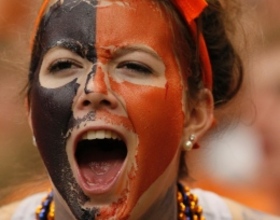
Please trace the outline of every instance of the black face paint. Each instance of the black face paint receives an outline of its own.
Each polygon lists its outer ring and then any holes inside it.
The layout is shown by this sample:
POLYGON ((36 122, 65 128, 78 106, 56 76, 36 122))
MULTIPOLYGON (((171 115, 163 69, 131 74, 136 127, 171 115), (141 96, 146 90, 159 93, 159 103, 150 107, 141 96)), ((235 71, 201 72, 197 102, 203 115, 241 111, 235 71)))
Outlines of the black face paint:
POLYGON ((84 90, 85 94, 88 94, 92 92, 91 90, 87 88, 88 85, 90 80, 93 80, 95 76, 96 72, 96 65, 94 65, 91 72, 89 73, 86 81, 86 85, 84 90))
POLYGON ((67 157, 66 148, 67 134, 74 126, 78 126, 81 122, 89 120, 94 120, 94 112, 91 112, 82 119, 76 119, 73 117, 72 106, 73 100, 80 85, 75 80, 58 88, 52 89, 45 88, 40 85, 39 78, 39 73, 44 55, 50 48, 61 44, 76 53, 94 63, 96 62, 96 52, 94 46, 95 42, 96 10, 93 6, 97 4, 97 1, 91 0, 86 2, 79 0, 64 0, 63 3, 58 2, 51 7, 49 12, 42 19, 35 42, 32 56, 29 79, 30 83, 30 89, 29 94, 34 132, 40 152, 54 184, 61 195, 67 203, 73 214, 78 219, 85 220, 94 219, 98 214, 98 209, 85 210, 80 207, 89 199, 84 194, 75 180, 67 157))
POLYGON ((95 119, 95 113, 94 111, 90 111, 90 112, 86 114, 86 115, 81 118, 76 118, 72 117, 70 118, 68 128, 69 128, 68 133, 70 132, 70 134, 67 134, 66 139, 71 135, 71 129, 75 127, 79 128, 80 124, 82 124, 84 122, 90 121, 94 121, 95 119))

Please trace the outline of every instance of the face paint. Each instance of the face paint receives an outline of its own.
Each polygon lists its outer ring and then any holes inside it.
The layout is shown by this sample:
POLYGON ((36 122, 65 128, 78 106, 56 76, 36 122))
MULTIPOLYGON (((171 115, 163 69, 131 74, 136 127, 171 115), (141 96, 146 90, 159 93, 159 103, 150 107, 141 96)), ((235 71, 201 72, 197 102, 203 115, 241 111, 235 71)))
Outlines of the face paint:
POLYGON ((128 207, 133 208, 138 200, 160 175, 162 175, 176 154, 183 128, 182 95, 182 82, 179 74, 179 69, 173 51, 173 44, 168 42, 173 42, 172 33, 167 24, 171 21, 164 20, 165 14, 159 11, 154 12, 159 9, 152 5, 148 0, 140 3, 136 1, 129 1, 130 11, 127 7, 114 6, 98 10, 97 13, 97 20, 100 24, 97 21, 97 48, 113 45, 120 47, 127 45, 134 45, 138 43, 143 45, 147 45, 155 51, 163 61, 166 67, 165 71, 166 85, 162 87, 143 85, 128 82, 116 83, 113 79, 111 84, 114 91, 121 95, 125 101, 129 117, 139 138, 139 142, 138 151, 136 156, 137 164, 136 174, 129 184, 131 189, 128 207), (114 15, 114 19, 108 19, 108 15, 114 15), (110 38, 106 37, 110 32, 110 38), (148 12, 149 16, 145 16, 148 12))
MULTIPOLYGON (((35 75, 30 95, 33 127, 41 154, 56 188, 66 202, 77 219, 93 219, 95 215, 107 220, 111 215, 118 219, 125 219, 134 213, 137 202, 149 193, 153 199, 147 197, 153 202, 163 196, 174 182, 176 177, 169 179, 168 173, 178 173, 178 150, 184 123, 183 102, 183 86, 179 67, 174 53, 173 42, 173 34, 168 20, 165 13, 156 5, 150 1, 127 1, 122 4, 118 1, 101 1, 99 6, 95 7, 94 1, 82 1, 66 0, 61 3, 53 5, 42 21, 37 44, 33 54, 33 65, 35 75), (125 162, 116 165, 119 170, 114 180, 108 179, 104 173, 98 182, 98 175, 90 173, 100 171, 95 167, 91 170, 80 167, 85 165, 82 156, 75 157, 89 153, 98 155, 103 154, 93 149, 79 153, 76 146, 84 134, 91 135, 98 130, 109 130, 117 134, 124 140, 127 150, 125 162), (55 55, 51 48, 57 48, 62 53, 61 47, 65 48, 83 59, 82 64, 90 62, 90 68, 84 68, 81 74, 73 75, 62 74, 63 82, 54 88, 48 86, 58 79, 58 75, 49 73, 44 66, 45 60, 55 55), (102 94, 104 98, 96 102, 96 93, 99 100, 102 94), (44 68, 48 74, 44 77, 44 68), (50 79, 49 84, 45 79, 50 79)), ((64 61, 63 67, 69 73, 68 63, 64 61)), ((55 72, 57 66, 50 69, 55 72)))
MULTIPOLYGON (((52 6, 41 22, 35 46, 31 68, 38 66, 34 75, 34 81, 30 95, 32 118, 34 133, 37 138, 38 145, 42 156, 53 182, 61 195, 67 202, 74 215, 79 219, 92 219, 96 214, 96 209, 88 210, 83 210, 80 205, 87 201, 87 198, 81 190, 74 178, 70 167, 65 148, 66 142, 66 135, 70 126, 77 124, 72 116, 71 106, 79 85, 76 79, 66 85, 53 89, 43 88, 39 82, 39 68, 42 62, 43 57, 47 50, 57 45, 62 46, 92 61, 96 58, 93 48, 93 43, 95 42, 94 23, 96 12, 93 7, 89 8, 87 3, 82 2, 78 5, 74 5, 73 1, 65 0, 61 6, 59 2, 52 6), (84 19, 79 15, 87 13, 88 19, 84 19), (71 27, 65 26, 71 20, 71 27)), ((92 113, 85 118, 95 118, 92 113)))

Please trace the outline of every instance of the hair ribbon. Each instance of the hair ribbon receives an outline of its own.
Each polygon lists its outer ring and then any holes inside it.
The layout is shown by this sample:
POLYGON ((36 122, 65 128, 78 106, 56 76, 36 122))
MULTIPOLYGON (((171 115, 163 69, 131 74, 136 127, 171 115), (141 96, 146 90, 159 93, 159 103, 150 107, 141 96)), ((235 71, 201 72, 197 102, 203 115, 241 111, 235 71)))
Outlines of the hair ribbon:
POLYGON ((208 5, 206 1, 204 0, 173 0, 173 2, 177 8, 183 16, 187 22, 189 26, 194 39, 198 43, 200 60, 203 64, 202 68, 203 74, 203 78, 204 86, 209 89, 212 90, 212 85, 213 81, 212 76, 212 68, 209 56, 208 51, 205 40, 202 33, 198 31, 198 28, 195 20, 200 16, 203 11, 208 5))

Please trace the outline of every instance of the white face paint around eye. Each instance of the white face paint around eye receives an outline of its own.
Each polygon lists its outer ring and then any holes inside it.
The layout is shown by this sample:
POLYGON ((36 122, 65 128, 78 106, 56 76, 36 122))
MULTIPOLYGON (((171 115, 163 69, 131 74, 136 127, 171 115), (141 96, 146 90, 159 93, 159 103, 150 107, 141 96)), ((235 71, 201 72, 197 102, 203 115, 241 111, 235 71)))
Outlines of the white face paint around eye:
POLYGON ((40 70, 39 76, 39 80, 42 86, 46 88, 57 88, 66 84, 74 80, 74 79, 78 79, 85 78, 92 68, 94 64, 74 53, 69 50, 59 47, 55 47, 50 50, 45 54, 40 70))
POLYGON ((124 81, 140 85, 148 85, 157 87, 164 88, 166 84, 166 80, 165 73, 166 68, 162 60, 159 56, 153 49, 148 47, 144 45, 130 45, 120 48, 116 49, 112 55, 113 59, 108 64, 108 71, 111 77, 118 82, 124 82, 124 81))
POLYGON ((64 85, 76 79, 79 84, 83 83, 93 68, 102 68, 103 72, 116 81, 120 83, 125 81, 141 85, 149 85, 163 88, 166 84, 165 71, 165 65, 161 59, 152 49, 142 45, 130 45, 130 46, 119 48, 115 48, 112 53, 111 58, 107 58, 106 63, 102 64, 98 59, 96 63, 93 63, 77 54, 65 48, 59 47, 55 47, 51 49, 45 54, 40 71, 40 81, 41 85, 47 88, 56 88, 64 85))

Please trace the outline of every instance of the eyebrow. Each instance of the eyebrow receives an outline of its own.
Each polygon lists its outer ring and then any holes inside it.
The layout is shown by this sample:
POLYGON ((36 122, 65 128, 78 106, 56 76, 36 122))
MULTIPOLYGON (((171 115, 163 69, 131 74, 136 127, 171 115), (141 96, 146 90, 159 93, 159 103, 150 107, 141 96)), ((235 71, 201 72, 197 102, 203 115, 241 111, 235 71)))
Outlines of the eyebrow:
POLYGON ((156 59, 160 61, 162 61, 161 57, 154 51, 146 47, 142 46, 125 46, 118 49, 114 52, 113 56, 118 56, 125 55, 132 52, 144 52, 150 55, 156 59))
POLYGON ((76 40, 70 39, 63 39, 58 41, 47 49, 47 51, 48 51, 56 47, 64 48, 65 49, 69 50, 74 53, 75 53, 84 58, 86 57, 86 52, 87 54, 88 49, 86 49, 82 43, 76 40))

